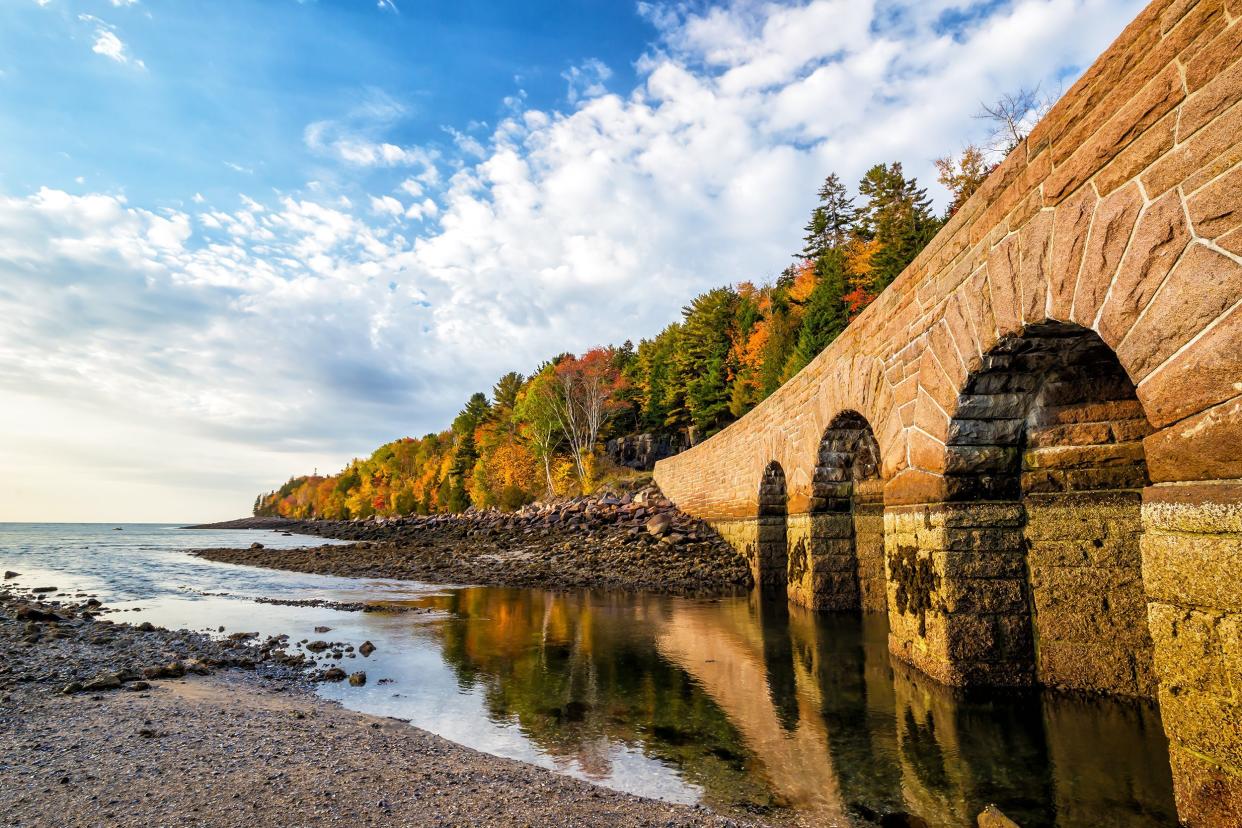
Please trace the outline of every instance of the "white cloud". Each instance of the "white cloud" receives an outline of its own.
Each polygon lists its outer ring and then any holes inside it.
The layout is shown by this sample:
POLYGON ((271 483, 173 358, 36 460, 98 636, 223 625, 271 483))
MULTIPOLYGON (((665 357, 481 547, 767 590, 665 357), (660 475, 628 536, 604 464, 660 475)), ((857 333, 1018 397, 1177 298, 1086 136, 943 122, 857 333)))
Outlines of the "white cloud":
POLYGON ((232 161, 224 161, 223 164, 230 169, 235 170, 233 171, 247 175, 253 175, 255 169, 244 166, 232 161))
POLYGON ((399 121, 405 114, 404 107, 382 94, 374 93, 368 100, 339 120, 325 119, 308 124, 303 133, 304 143, 312 152, 338 160, 357 167, 405 167, 419 169, 415 177, 429 183, 438 180, 437 162, 439 157, 438 151, 417 146, 402 146, 375 136, 399 121))
POLYGON ((370 201, 372 212, 380 215, 397 216, 403 215, 405 211, 404 205, 395 198, 386 195, 378 197, 371 197, 370 201))
MULTIPOLYGON (((959 31, 941 31, 940 15, 975 8, 962 0, 886 3, 815 0, 796 6, 738 0, 697 13, 682 5, 646 7, 662 38, 638 63, 639 83, 629 91, 582 86, 571 112, 533 110, 521 93, 506 101, 507 114, 476 147, 455 138, 449 149, 410 146, 396 137, 404 107, 378 94, 345 116, 308 125, 304 142, 318 157, 315 187, 274 197, 240 198, 234 209, 145 210, 111 194, 72 195, 46 188, 32 195, 0 197, 0 348, 0 394, 25 395, 29 417, 0 413, 0 427, 21 445, 26 421, 92 423, 130 449, 129 466, 152 465, 190 486, 202 457, 226 480, 230 463, 240 470, 229 486, 202 489, 203 518, 243 511, 253 496, 259 456, 266 486, 310 467, 333 468, 383 439, 441 429, 471 391, 485 389, 505 370, 527 370, 554 353, 657 333, 698 290, 740 280, 770 278, 791 260, 819 183, 830 170, 853 182, 873 163, 898 159, 925 184, 933 182, 932 160, 984 129, 970 117, 981 101, 1088 64, 1139 9, 1141 0, 1017 0, 959 31), (353 185, 357 168, 366 168, 372 193, 357 185, 342 193, 332 162, 353 185), (117 424, 147 421, 141 440, 117 424)), ((0 497, 0 519, 22 517, 21 500, 0 497)), ((131 467, 113 476, 144 492, 131 467)), ((0 469, 0 479, 20 480, 22 464, 0 469)), ((108 457, 91 461, 96 469, 121 462, 108 457)))
POLYGON ((128 58, 125 54, 125 46, 112 31, 99 31, 91 51, 102 55, 120 63, 128 63, 128 58))
POLYGON ((605 83, 612 75, 612 71, 601 61, 593 58, 579 65, 571 67, 562 73, 562 78, 568 82, 567 99, 572 104, 588 98, 596 97, 607 93, 605 83))
POLYGON ((128 52, 125 44, 116 33, 116 27, 90 14, 78 14, 78 20, 91 25, 95 28, 92 52, 108 58, 118 63, 132 65, 140 69, 146 69, 145 64, 142 60, 132 58, 128 52))

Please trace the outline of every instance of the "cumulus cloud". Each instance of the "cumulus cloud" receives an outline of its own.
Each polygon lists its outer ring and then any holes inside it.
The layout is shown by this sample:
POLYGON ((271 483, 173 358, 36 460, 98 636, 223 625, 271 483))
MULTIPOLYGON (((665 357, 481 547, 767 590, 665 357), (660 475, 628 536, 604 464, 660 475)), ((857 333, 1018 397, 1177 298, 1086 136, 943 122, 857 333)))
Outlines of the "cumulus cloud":
MULTIPOLYGON (((151 210, 108 194, 73 195, 48 188, 27 196, 0 196, 0 314, 0 389, 41 401, 71 399, 77 407, 156 420, 137 452, 157 453, 163 468, 182 444, 250 470, 261 453, 273 482, 315 464, 330 469, 383 439, 441 429, 471 391, 485 389, 505 370, 527 370, 552 354, 657 333, 696 292, 719 284, 774 276, 790 261, 818 185, 830 170, 853 182, 874 162, 900 160, 926 184, 934 178, 930 159, 957 148, 981 126, 969 116, 999 92, 1080 72, 1138 10, 1140 0, 1018 0, 983 13, 966 0, 817 0, 793 6, 737 0, 725 6, 651 5, 643 11, 659 29, 659 40, 638 62, 639 81, 632 89, 608 91, 601 68, 566 73, 574 105, 569 112, 534 109, 518 94, 489 135, 453 140, 451 149, 410 146, 394 137, 406 112, 399 103, 376 93, 353 112, 307 125, 303 141, 322 163, 367 169, 389 181, 351 202, 325 175, 301 192, 239 200, 233 209, 215 209, 194 199, 188 210, 151 210)), ((233 507, 212 506, 220 516, 247 506, 253 477, 240 477, 233 507)))

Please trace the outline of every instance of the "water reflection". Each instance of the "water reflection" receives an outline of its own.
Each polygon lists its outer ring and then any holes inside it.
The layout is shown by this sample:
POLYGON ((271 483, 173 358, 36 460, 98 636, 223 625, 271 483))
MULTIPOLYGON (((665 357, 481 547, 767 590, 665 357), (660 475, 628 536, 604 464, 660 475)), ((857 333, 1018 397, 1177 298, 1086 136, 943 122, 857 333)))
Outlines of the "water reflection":
POLYGON ((425 628, 441 637, 442 652, 464 690, 482 690, 489 717, 516 724, 542 750, 604 781, 612 775, 617 744, 673 767, 715 808, 767 811, 789 807, 821 823, 846 823, 896 811, 914 812, 936 825, 973 825, 975 815, 993 801, 1024 826, 1165 825, 1175 821, 1165 739, 1153 707, 1138 703, 1043 694, 969 696, 943 687, 888 657, 884 617, 818 614, 753 597, 710 601, 478 588, 432 598, 449 615, 445 622, 425 628))
POLYGON ((0 526, 0 568, 23 571, 23 581, 94 591, 106 602, 163 626, 318 637, 315 627, 329 626, 333 640, 376 643, 375 655, 344 662, 350 669, 365 668, 372 679, 362 688, 327 683, 319 692, 363 712, 395 716, 476 749, 537 763, 634 793, 732 810, 778 814, 796 811, 812 824, 867 824, 880 814, 905 810, 935 825, 966 826, 992 801, 1026 828, 1034 826, 1155 826, 1175 823, 1167 746, 1153 705, 1047 694, 968 696, 948 690, 889 657, 884 616, 828 615, 748 597, 708 601, 663 597, 484 588, 442 588, 396 581, 332 578, 210 563, 176 551, 198 545, 297 544, 306 540, 259 533, 182 533, 164 526, 0 526), (259 595, 291 599, 386 600, 436 608, 440 613, 349 613, 319 607, 255 605, 259 595))

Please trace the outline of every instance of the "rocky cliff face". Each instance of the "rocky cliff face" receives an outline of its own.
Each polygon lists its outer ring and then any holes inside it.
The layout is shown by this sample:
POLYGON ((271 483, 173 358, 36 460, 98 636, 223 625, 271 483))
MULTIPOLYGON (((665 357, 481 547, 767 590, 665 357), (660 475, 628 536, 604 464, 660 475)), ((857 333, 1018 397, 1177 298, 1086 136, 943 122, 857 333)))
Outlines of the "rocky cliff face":
POLYGON ((644 433, 615 438, 606 442, 606 451, 610 459, 617 465, 638 470, 651 471, 658 460, 673 456, 688 447, 685 438, 680 435, 644 433))

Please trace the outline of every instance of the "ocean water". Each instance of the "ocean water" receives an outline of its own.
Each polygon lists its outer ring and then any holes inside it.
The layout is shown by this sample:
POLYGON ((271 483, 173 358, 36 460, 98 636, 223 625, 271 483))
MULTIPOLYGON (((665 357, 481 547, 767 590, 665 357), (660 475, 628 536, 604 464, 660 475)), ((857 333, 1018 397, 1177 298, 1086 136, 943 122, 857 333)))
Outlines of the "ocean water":
POLYGON ((187 555, 192 548, 318 545, 326 541, 265 531, 193 530, 157 525, 0 524, 0 568, 21 572, 20 584, 89 593, 123 611, 110 619, 229 634, 238 630, 377 646, 373 656, 342 659, 344 669, 367 671, 367 685, 321 684, 318 692, 353 709, 401 718, 459 743, 641 795, 744 813, 799 812, 812 822, 867 825, 878 814, 901 811, 918 814, 936 826, 970 826, 981 809, 992 802, 1024 826, 1155 826, 1175 823, 1167 747, 1155 706, 1133 701, 1083 698, 1042 692, 967 695, 941 686, 889 657, 884 616, 813 613, 755 596, 708 600, 613 593, 431 585, 405 581, 337 578, 214 563, 187 555), (421 612, 369 613, 255 603, 255 598, 375 601, 420 608, 421 612))

